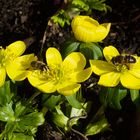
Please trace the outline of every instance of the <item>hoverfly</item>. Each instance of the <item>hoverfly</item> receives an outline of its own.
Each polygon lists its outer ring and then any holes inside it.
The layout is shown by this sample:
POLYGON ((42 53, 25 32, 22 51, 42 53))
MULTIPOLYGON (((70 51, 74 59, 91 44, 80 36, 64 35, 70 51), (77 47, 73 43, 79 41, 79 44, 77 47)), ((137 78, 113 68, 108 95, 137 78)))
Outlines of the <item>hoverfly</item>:
POLYGON ((32 60, 31 65, 34 70, 47 71, 48 69, 48 67, 44 62, 40 61, 33 61, 32 60))
POLYGON ((111 59, 111 61, 114 65, 121 64, 135 63, 136 63, 136 58, 131 55, 127 54, 121 55, 123 54, 116 56, 111 59))

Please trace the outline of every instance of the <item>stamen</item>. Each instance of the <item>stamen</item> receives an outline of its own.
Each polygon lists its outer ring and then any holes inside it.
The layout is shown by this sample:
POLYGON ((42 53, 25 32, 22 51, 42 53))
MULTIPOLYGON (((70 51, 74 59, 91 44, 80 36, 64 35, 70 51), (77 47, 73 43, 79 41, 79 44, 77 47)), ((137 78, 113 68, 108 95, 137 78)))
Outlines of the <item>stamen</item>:
POLYGON ((0 48, 0 66, 3 67, 4 66, 5 67, 7 63, 11 62, 15 57, 15 55, 8 50, 7 49, 5 50, 2 48, 0 48))
POLYGON ((66 81, 70 80, 70 76, 69 76, 72 71, 69 69, 65 69, 63 66, 63 69, 60 65, 56 66, 56 65, 54 66, 48 66, 48 69, 45 71, 36 70, 33 72, 33 76, 39 77, 39 79, 43 80, 52 81, 57 84, 60 83, 64 83, 66 81))
POLYGON ((128 65, 124 64, 126 65, 122 64, 118 64, 120 65, 116 65, 116 69, 118 72, 122 72, 128 69, 129 69, 128 65))

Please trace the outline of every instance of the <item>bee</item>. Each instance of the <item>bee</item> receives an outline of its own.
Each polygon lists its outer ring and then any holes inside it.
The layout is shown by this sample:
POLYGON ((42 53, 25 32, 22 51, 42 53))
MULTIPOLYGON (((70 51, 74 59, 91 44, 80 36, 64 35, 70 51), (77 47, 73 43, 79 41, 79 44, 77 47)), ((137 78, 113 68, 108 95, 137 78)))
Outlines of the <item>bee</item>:
POLYGON ((31 65, 34 70, 47 71, 48 69, 48 67, 44 62, 40 61, 33 61, 32 60, 31 65))
POLYGON ((112 58, 111 61, 114 65, 121 64, 135 63, 136 63, 136 61, 135 57, 134 57, 131 55, 126 54, 124 55, 119 55, 112 58))

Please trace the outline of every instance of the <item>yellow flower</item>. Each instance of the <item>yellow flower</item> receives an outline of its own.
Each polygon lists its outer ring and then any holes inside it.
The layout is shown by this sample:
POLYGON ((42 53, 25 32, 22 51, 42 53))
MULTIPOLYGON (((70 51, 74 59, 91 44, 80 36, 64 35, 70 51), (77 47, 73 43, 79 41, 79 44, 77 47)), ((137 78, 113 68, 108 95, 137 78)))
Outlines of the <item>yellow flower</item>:
POLYGON ((103 40, 108 34, 110 29, 111 23, 107 23, 99 24, 98 21, 95 20, 88 16, 76 16, 72 21, 71 25, 72 27, 73 32, 76 39, 83 42, 99 42, 103 40))
POLYGON ((1 47, 0 48, 0 87, 4 84, 6 76, 6 72, 7 73, 10 79, 15 80, 22 80, 26 78, 26 76, 25 76, 27 73, 24 67, 24 70, 21 68, 19 67, 23 67, 24 64, 25 66, 25 63, 23 62, 29 63, 28 58, 33 59, 30 61, 37 60, 35 59, 33 54, 21 56, 19 56, 23 54, 26 48, 26 46, 24 42, 20 41, 17 41, 13 43, 6 47, 6 49, 5 49, 1 47), (18 68, 22 69, 20 71, 16 71, 17 66, 18 68))
POLYGON ((88 79, 92 72, 91 68, 84 69, 84 68, 86 64, 86 60, 84 56, 79 52, 73 52, 66 57, 63 62, 62 59, 61 55, 59 52, 56 48, 50 47, 46 52, 46 59, 48 70, 41 71, 39 70, 34 70, 28 77, 29 82, 35 87, 42 91, 43 92, 48 93, 52 93, 56 91, 57 91, 61 94, 65 95, 69 95, 73 94, 78 91, 81 85, 79 83, 84 81, 88 79))
POLYGON ((118 51, 115 47, 111 46, 109 46, 104 48, 103 53, 107 62, 106 61, 98 60, 90 60, 90 65, 91 63, 92 70, 95 74, 100 75, 100 78, 98 84, 101 85, 109 87, 113 87, 117 86, 121 81, 121 84, 125 87, 129 89, 140 89, 140 57, 134 56, 136 55, 122 54, 120 55, 118 51))

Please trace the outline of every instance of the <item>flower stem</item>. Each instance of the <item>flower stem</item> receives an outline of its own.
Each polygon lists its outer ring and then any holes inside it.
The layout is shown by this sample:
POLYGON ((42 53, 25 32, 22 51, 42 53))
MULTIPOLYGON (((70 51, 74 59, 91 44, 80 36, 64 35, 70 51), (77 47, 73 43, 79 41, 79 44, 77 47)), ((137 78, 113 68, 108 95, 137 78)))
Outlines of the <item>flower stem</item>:
POLYGON ((27 105, 29 105, 34 99, 35 98, 42 92, 38 91, 34 93, 27 101, 27 105))

